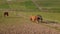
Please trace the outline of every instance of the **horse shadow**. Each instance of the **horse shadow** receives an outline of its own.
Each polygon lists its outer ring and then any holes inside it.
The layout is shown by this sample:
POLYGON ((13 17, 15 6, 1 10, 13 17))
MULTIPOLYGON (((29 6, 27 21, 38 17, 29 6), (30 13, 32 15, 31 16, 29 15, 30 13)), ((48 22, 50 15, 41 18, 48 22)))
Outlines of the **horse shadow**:
POLYGON ((59 23, 55 21, 46 20, 41 22, 42 23, 50 24, 59 23))

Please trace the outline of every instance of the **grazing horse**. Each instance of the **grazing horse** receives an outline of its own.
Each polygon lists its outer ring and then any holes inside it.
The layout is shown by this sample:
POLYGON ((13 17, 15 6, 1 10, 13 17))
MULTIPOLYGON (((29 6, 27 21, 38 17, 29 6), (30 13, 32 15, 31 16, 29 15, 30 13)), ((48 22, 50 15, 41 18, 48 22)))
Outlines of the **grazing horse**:
POLYGON ((9 16, 8 13, 9 12, 4 12, 4 16, 9 16))
POLYGON ((43 21, 43 19, 41 15, 37 15, 38 19, 37 20, 41 22, 43 21))
POLYGON ((42 23, 42 19, 43 20, 41 15, 37 15, 35 16, 31 16, 30 19, 31 21, 39 23, 40 20, 42 23))

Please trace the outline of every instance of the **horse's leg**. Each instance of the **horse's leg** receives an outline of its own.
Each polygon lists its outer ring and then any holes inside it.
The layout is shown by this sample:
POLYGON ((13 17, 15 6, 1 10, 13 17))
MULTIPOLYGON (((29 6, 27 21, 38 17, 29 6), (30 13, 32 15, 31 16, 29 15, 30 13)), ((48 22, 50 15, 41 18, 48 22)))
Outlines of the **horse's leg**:
POLYGON ((39 23, 39 20, 37 19, 34 21, 37 23, 39 23))
POLYGON ((8 16, 8 12, 6 15, 8 16))
POLYGON ((41 18, 41 22, 43 22, 43 18, 41 18))

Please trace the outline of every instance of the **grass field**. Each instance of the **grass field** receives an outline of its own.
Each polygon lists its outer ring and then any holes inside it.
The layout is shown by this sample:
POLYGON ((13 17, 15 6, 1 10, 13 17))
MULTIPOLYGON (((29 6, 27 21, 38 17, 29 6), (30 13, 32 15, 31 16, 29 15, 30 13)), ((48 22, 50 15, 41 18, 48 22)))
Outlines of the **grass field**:
POLYGON ((51 27, 52 25, 47 25, 48 27, 46 27, 46 24, 36 24, 31 22, 29 19, 29 16, 31 16, 31 15, 36 15, 38 14, 43 16, 44 20, 51 20, 51 21, 55 21, 59 23, 60 22, 60 19, 59 18, 60 16, 59 15, 60 13, 46 13, 46 12, 20 12, 19 11, 14 13, 14 12, 9 11, 9 16, 8 17, 5 17, 3 16, 3 12, 0 12, 1 15, 0 15, 0 32, 1 34, 10 34, 11 33, 11 34, 18 34, 19 33, 20 34, 21 33, 22 34, 22 33, 24 34, 25 33, 25 34, 30 34, 30 33, 33 34, 36 33, 39 34, 40 33, 42 34, 43 31, 43 34, 45 34, 46 33, 46 34, 54 34, 54 33, 57 34, 57 33, 59 34, 60 31, 60 29, 58 29, 59 27, 58 28, 54 26, 53 27, 51 27), (56 16, 58 16, 57 18, 56 16), (36 27, 38 28, 36 29, 36 27), (38 31, 37 29, 39 29, 38 31), (58 30, 57 32, 56 30, 58 30), (48 33, 47 33, 48 30, 48 33), (48 27, 50 27, 48 28, 48 27), (46 28, 44 29, 44 28, 46 28), (22 29, 20 30, 20 29, 22 29), (55 29, 57 29, 55 30, 55 29), (40 29, 41 28, 41 29, 40 29), (51 30, 50 29, 51 29, 51 30), (45 32, 45 33, 44 32, 45 32))
MULTIPOLYGON (((33 1, 31 0, 13 0, 9 1, 5 0, 0 0, 0 34, 60 34, 60 24, 54 25, 56 23, 50 24, 43 24, 39 23, 41 24, 32 23, 29 19, 30 16, 33 15, 42 15, 43 19, 47 21, 48 20, 49 21, 53 21, 59 23, 60 23, 60 0, 33 0, 33 1), (9 12, 9 16, 8 17, 4 17, 4 14, 3 16, 4 11, 8 11, 9 12), (41 9, 38 8, 41 7, 41 9), (33 2, 34 1, 35 1, 35 3, 33 2), (42 8, 42 12, 41 10, 42 8), (38 7, 37 8, 37 6, 38 6, 38 7), (58 30, 58 31, 57 32, 57 30, 58 30)), ((48 21, 48 23, 49 23, 49 22, 48 21)))
POLYGON ((35 0, 36 5, 33 3, 34 0, 33 1, 29 0, 14 0, 10 1, 4 0, 0 0, 0 9, 9 9, 22 11, 39 11, 39 10, 51 12, 58 12, 59 14, 60 10, 60 0, 35 0), (37 5, 39 6, 37 8, 36 4, 37 5), (40 6, 41 9, 39 9, 40 6))
POLYGON ((42 8, 42 10, 46 10, 52 12, 60 12, 60 0, 36 0, 34 1, 38 4, 36 5, 40 5, 38 6, 42 8))

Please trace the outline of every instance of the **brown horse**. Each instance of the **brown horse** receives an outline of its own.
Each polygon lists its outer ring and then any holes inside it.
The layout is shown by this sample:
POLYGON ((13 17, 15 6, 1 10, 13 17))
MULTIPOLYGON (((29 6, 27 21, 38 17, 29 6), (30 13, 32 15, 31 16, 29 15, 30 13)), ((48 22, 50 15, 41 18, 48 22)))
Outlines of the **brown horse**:
POLYGON ((30 20, 34 22, 39 23, 40 20, 42 23, 42 19, 43 20, 41 15, 35 15, 37 16, 32 16, 31 15, 30 20))
POLYGON ((7 16, 9 16, 8 12, 4 12, 4 17, 7 16))

